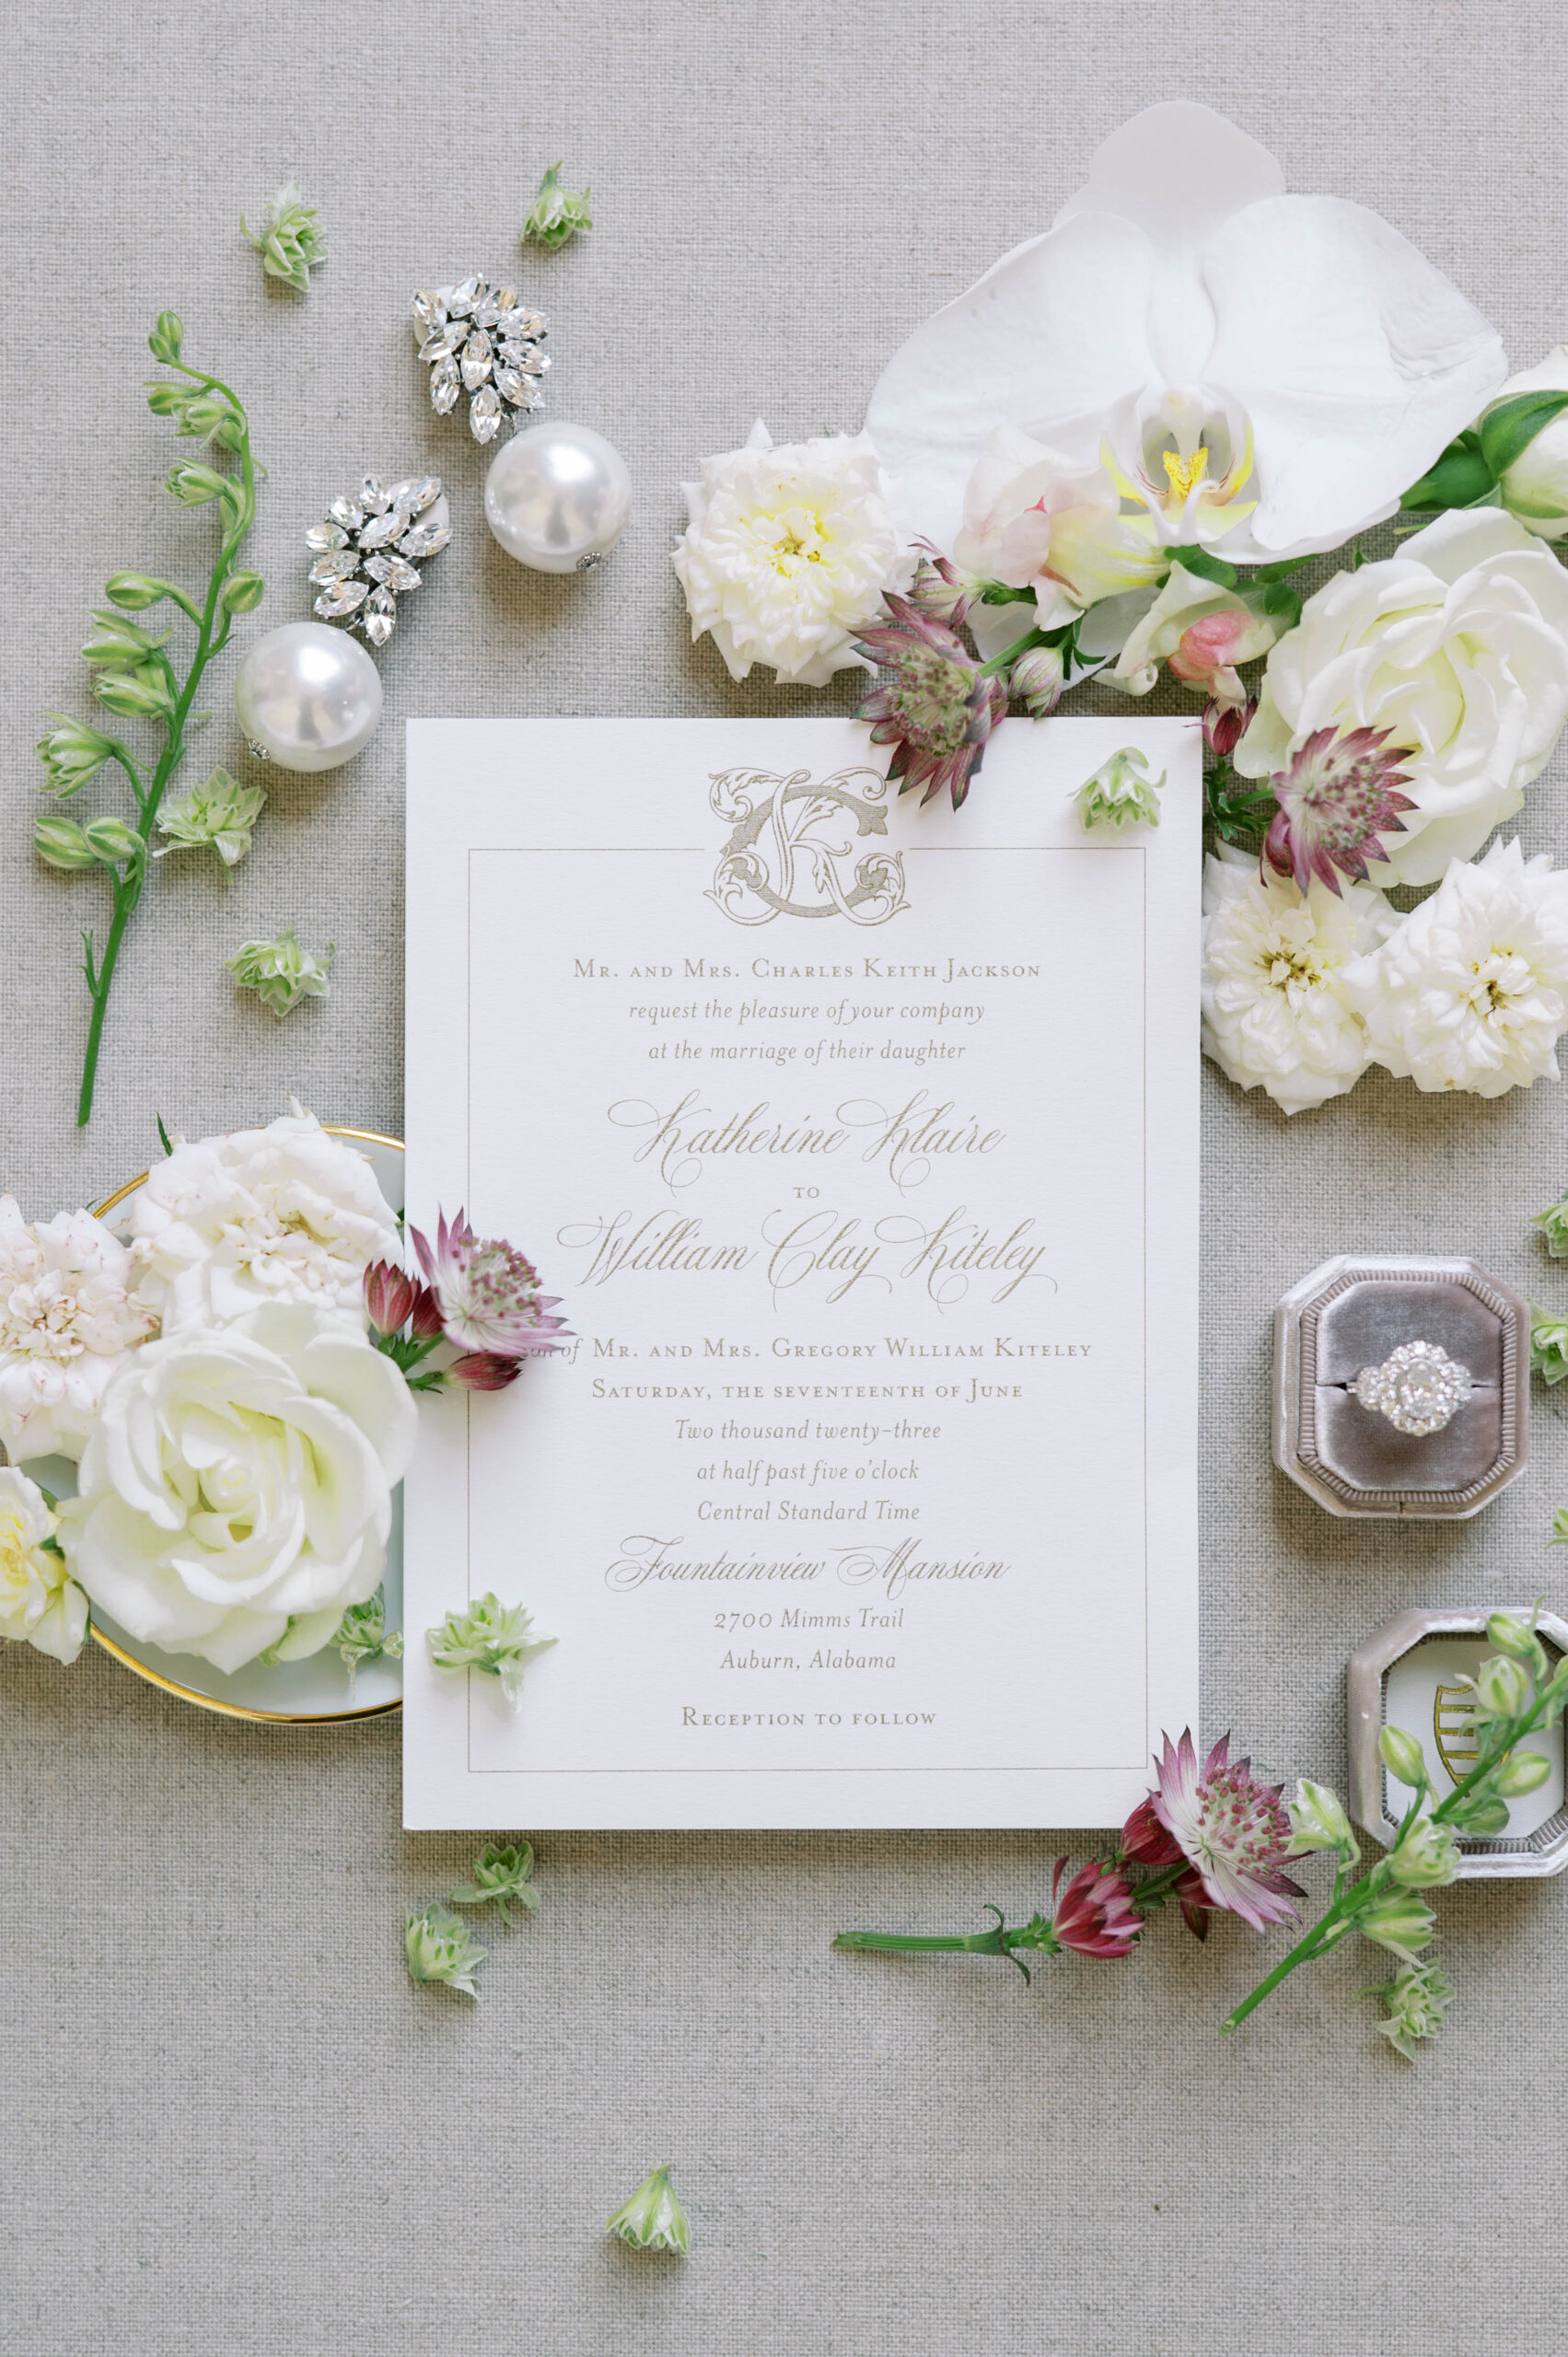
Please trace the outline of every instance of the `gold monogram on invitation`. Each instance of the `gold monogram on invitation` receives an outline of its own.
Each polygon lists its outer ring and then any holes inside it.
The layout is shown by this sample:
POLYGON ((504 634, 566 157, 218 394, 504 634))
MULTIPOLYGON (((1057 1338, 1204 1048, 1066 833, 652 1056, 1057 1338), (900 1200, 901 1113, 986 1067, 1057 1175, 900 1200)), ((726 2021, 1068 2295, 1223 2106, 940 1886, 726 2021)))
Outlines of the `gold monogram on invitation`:
POLYGON ((731 829, 707 896, 733 922, 750 926, 768 923, 781 914, 809 919, 841 915, 864 927, 884 923, 908 906, 901 856, 886 848, 860 848, 865 838, 887 835, 888 779, 871 768, 848 768, 817 783, 804 769, 786 774, 754 769, 736 769, 711 774, 710 807, 731 829))

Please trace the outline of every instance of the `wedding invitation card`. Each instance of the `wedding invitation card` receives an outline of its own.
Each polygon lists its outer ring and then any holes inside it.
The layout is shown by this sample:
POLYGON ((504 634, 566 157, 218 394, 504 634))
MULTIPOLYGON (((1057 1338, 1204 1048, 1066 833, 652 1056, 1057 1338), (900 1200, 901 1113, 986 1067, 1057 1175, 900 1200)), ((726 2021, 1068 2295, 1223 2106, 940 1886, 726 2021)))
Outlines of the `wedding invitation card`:
POLYGON ((1196 723, 1124 718, 1013 723, 995 738, 963 810, 898 801, 865 727, 845 720, 416 721, 408 749, 407 1151, 410 1218, 433 1233, 438 1206, 526 1250, 570 1325, 571 1341, 504 1391, 434 1401, 406 1486, 405 1821, 411 1828, 1087 1827, 1117 1823, 1145 1790, 1151 1749, 1197 1716, 1195 1505, 1201 769, 1196 723), (491 1590, 558 1642, 530 1660, 516 1713, 493 1677, 434 1668, 422 1632, 491 1590), (1072 793, 1109 754, 1132 745, 1165 780, 1158 827, 1084 830, 1072 793))

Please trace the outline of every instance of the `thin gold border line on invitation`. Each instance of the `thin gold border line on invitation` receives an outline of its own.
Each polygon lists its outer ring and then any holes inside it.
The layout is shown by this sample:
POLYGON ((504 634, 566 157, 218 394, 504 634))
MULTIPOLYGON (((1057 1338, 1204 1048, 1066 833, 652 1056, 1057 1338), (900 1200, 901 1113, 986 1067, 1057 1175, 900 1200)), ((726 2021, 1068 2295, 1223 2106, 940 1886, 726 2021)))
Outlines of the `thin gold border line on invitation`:
MULTIPOLYGON (((1143 1441, 1144 1483, 1144 1722, 1147 1742, 1149 1720, 1149 1516, 1147 1367, 1148 1353, 1148 848, 1142 844, 931 844, 905 846, 908 852, 923 855, 983 853, 1051 854, 1079 853, 1099 858, 1132 852, 1140 860, 1142 926, 1141 1044, 1144 1142, 1142 1271, 1144 1302, 1143 1441)), ((1051 1762, 1005 1767, 965 1766, 687 1768, 475 1767, 472 1757, 472 1670, 467 1674, 467 1774, 512 1777, 620 1775, 632 1777, 784 1775, 840 1776, 1114 1774, 1143 1772, 1145 1759, 1084 1766, 1051 1762)), ((472 868, 476 855, 536 855, 540 853, 702 855, 703 846, 535 845, 515 843, 467 847, 467 1037, 465 1042, 465 1172, 468 1197, 471 1200, 473 974, 472 868)), ((471 1604, 471 1399, 465 1394, 464 1488, 466 1585, 471 1604)))

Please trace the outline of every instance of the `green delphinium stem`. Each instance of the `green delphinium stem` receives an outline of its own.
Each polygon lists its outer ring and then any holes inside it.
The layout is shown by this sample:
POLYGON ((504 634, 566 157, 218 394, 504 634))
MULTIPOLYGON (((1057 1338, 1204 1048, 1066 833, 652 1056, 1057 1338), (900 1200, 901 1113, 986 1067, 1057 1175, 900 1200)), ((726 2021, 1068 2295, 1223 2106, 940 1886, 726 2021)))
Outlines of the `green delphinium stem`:
MULTIPOLYGON (((110 994, 125 931, 141 896, 148 862, 148 848, 163 794, 184 754, 184 731, 195 693, 207 665, 225 647, 234 618, 221 603, 222 592, 255 515, 255 481, 246 411, 229 388, 215 377, 176 360, 164 363, 193 381, 199 392, 218 393, 230 403, 240 426, 237 447, 242 497, 234 509, 220 502, 226 519, 218 556, 201 608, 169 585, 166 593, 196 625, 197 640, 183 688, 177 690, 173 710, 163 718, 166 744, 146 784, 123 748, 116 742, 112 755, 130 777, 138 805, 136 829, 144 849, 115 876, 112 918, 101 955, 95 962, 91 933, 84 934, 87 975, 92 1004, 77 1109, 77 1126, 86 1126, 91 1116, 96 1078, 110 994)), ((173 671, 164 659, 170 687, 176 687, 173 671)))
MULTIPOLYGON (((1301 1941, 1221 2024, 1221 2035, 1234 2031, 1293 1973, 1354 1929, 1355 1920, 1394 1882, 1389 1852, 1359 1881, 1344 1888, 1344 1867, 1342 1863, 1329 1908, 1301 1941)), ((1473 1771, 1429 1814, 1434 1823, 1450 1823, 1462 1816, 1464 1801, 1526 1736, 1552 1718, 1560 1700, 1543 1681, 1528 1708, 1515 1718, 1494 1722, 1483 1741, 1481 1756, 1473 1771)), ((1422 1810, 1426 1794, 1419 1792, 1400 1825, 1400 1835, 1422 1810)))

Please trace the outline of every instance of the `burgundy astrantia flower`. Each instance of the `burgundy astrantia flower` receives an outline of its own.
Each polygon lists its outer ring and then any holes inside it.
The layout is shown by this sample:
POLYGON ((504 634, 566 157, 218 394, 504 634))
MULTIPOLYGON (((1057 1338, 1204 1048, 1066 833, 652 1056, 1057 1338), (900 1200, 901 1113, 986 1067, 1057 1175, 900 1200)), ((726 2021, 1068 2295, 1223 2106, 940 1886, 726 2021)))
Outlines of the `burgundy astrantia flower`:
MULTIPOLYGON (((1134 1809, 1124 1826, 1121 1841, 1123 1860, 1160 1869, 1179 1864, 1186 1853, 1155 1812, 1155 1796, 1151 1794, 1134 1809)), ((1189 1864, 1172 1884, 1170 1895, 1178 1903, 1186 1926, 1200 1941, 1207 1938, 1210 1914, 1216 1910, 1196 1869, 1189 1864)))
POLYGON ((1294 1833, 1278 1788, 1261 1785, 1252 1778, 1249 1759, 1228 1760, 1228 1736, 1214 1745, 1200 1773, 1191 1731, 1185 1731, 1178 1746, 1165 1736, 1162 1756, 1156 1762, 1157 1787, 1129 1820, 1122 1839, 1126 1856, 1149 1864, 1175 1864, 1179 1854, 1190 1861, 1200 1892, 1175 1890, 1191 1927, 1198 1929, 1189 1910, 1215 1909, 1236 1913, 1258 1930, 1295 1916, 1290 1898, 1305 1895, 1282 1871, 1294 1833), (1162 1828, 1175 1847, 1161 1849, 1155 1827, 1162 1828))
POLYGON ((972 578, 959 574, 948 558, 933 543, 922 538, 914 543, 922 552, 916 574, 907 595, 908 602, 927 617, 955 629, 962 624, 976 594, 972 578))
POLYGON ((1258 710, 1257 698, 1249 699, 1238 705, 1225 702, 1216 696, 1207 703, 1202 716, 1202 726, 1204 741, 1210 751, 1222 758, 1228 759, 1258 710))
POLYGON ((409 1231, 438 1306, 442 1329, 447 1341, 466 1352, 514 1360, 560 1347, 565 1321, 550 1314, 561 1298, 541 1294, 537 1273, 526 1258, 503 1239, 479 1239, 460 1209, 451 1224, 441 1213, 435 1248, 417 1228, 409 1231))
POLYGON ((1062 1946, 1088 1956, 1113 1957, 1127 1956, 1142 1929, 1142 1920, 1132 1906, 1132 1894, 1124 1875, 1116 1868, 1095 1860, 1082 1867, 1063 1890, 1060 1886, 1068 1860, 1058 1860, 1052 1884, 1053 1906, 1051 1931, 1062 1946))
POLYGON ((962 805, 993 729, 1006 714, 1008 696, 1004 681, 988 675, 954 630, 924 614, 908 599, 890 593, 884 599, 893 621, 863 632, 856 650, 891 671, 893 677, 864 701, 857 717, 872 722, 872 742, 895 746, 888 774, 904 792, 923 786, 925 801, 947 790, 955 810, 962 805))
POLYGON ((1342 877, 1360 882, 1367 877, 1369 860, 1385 861, 1388 855, 1377 841, 1379 834, 1405 832, 1401 813, 1416 807, 1411 797, 1397 789, 1409 781, 1410 748, 1388 745, 1389 733, 1363 726, 1338 737, 1330 726, 1313 732, 1292 758, 1286 770, 1269 780, 1280 808, 1269 826, 1262 857, 1281 876, 1292 876, 1304 893, 1314 877, 1339 893, 1342 877))
POLYGON ((459 1355, 445 1372, 448 1380, 466 1389, 494 1392, 508 1387, 521 1374, 523 1357, 489 1352, 470 1352, 459 1355))

